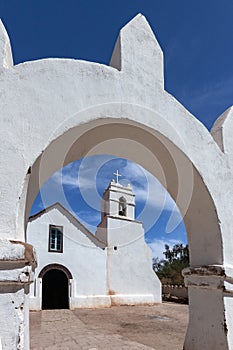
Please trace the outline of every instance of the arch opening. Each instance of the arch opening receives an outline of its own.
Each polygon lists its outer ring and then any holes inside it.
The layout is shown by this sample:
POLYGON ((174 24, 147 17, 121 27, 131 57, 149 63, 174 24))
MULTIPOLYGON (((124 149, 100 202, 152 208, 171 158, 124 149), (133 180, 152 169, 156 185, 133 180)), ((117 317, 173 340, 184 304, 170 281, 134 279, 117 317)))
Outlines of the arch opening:
POLYGON ((67 274, 64 272, 64 268, 59 268, 50 266, 45 269, 41 272, 39 276, 42 277, 42 310, 51 309, 69 309, 69 282, 67 274))
POLYGON ((119 209, 118 214, 121 216, 125 216, 127 215, 126 210, 126 199, 123 197, 122 196, 119 200, 119 209))
POLYGON ((115 156, 125 158, 137 163, 157 178, 168 191, 176 203, 184 219, 188 237, 190 252, 191 265, 222 264, 221 236, 218 218, 215 206, 201 175, 186 154, 179 148, 166 136, 155 130, 131 120, 125 119, 98 119, 73 128, 53 140, 43 153, 35 162, 32 168, 32 172, 28 187, 25 211, 26 224, 30 209, 38 191, 46 180, 58 169, 75 160, 87 156, 101 154, 111 154, 115 156), (54 156, 59 153, 60 157, 54 156))
POLYGON ((49 177, 56 171, 75 160, 92 155, 111 154, 117 157, 125 158, 137 163, 158 179, 171 195, 180 211, 184 220, 188 238, 191 266, 221 265, 223 261, 222 241, 220 223, 214 201, 203 178, 201 164, 196 164, 186 150, 186 146, 182 147, 179 143, 172 142, 168 132, 151 128, 129 119, 97 119, 72 128, 56 137, 35 161, 32 167, 27 193, 26 201, 23 206, 25 210, 25 224, 27 224, 30 209, 38 191, 49 177))

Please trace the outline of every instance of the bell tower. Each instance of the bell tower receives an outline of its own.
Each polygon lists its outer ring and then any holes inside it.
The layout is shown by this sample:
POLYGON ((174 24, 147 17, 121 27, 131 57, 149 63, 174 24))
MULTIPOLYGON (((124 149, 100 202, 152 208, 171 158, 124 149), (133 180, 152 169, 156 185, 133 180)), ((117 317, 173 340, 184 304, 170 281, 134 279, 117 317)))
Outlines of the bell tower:
POLYGON ((126 186, 121 185, 118 181, 120 175, 118 171, 113 175, 116 175, 117 181, 113 179, 105 191, 103 195, 101 206, 101 220, 102 222, 107 215, 117 217, 121 219, 127 218, 129 220, 135 220, 135 196, 133 193, 131 185, 129 184, 126 186))
POLYGON ((144 230, 140 221, 135 220, 135 197, 131 185, 124 186, 118 182, 120 175, 118 171, 113 175, 116 175, 116 181, 112 180, 103 195, 101 205, 101 221, 97 228, 96 237, 102 241, 106 251, 107 263, 107 281, 108 293, 113 305, 129 304, 130 305, 148 303, 161 302, 161 285, 159 280, 152 269, 152 260, 150 248, 146 245, 144 237, 144 230))
POLYGON ((120 244, 125 244, 130 235, 135 234, 130 230, 128 230, 128 234, 124 236, 121 235, 124 226, 124 230, 133 223, 142 224, 135 220, 135 196, 132 189, 131 185, 129 184, 125 186, 120 184, 118 180, 119 180, 120 175, 117 169, 117 172, 113 174, 116 175, 116 182, 113 178, 109 185, 104 192, 101 203, 101 221, 97 228, 96 237, 97 237, 104 242, 106 246, 115 246, 120 244))

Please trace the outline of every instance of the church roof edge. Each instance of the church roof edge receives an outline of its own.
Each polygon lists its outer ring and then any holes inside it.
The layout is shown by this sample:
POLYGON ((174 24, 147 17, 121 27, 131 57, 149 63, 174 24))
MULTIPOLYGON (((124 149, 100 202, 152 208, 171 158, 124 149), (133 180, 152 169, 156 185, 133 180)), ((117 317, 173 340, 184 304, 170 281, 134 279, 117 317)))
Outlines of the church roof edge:
POLYGON ((81 227, 89 237, 90 238, 96 240, 96 242, 97 242, 102 245, 104 243, 99 239, 90 231, 68 210, 61 204, 59 202, 55 202, 55 203, 47 207, 33 215, 29 217, 28 222, 31 222, 35 220, 39 217, 47 213, 51 210, 56 208, 57 209, 59 210, 60 209, 66 213, 66 215, 71 217, 78 226, 82 226, 81 227))

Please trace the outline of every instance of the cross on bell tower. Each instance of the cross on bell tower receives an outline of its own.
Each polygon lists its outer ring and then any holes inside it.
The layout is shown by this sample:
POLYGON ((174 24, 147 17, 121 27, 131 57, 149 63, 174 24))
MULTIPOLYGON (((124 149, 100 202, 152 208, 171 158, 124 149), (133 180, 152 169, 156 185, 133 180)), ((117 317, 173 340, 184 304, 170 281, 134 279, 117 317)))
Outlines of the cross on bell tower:
POLYGON ((114 172, 114 174, 116 177, 116 182, 118 185, 119 181, 119 177, 123 176, 118 172, 118 169, 115 174, 114 172))

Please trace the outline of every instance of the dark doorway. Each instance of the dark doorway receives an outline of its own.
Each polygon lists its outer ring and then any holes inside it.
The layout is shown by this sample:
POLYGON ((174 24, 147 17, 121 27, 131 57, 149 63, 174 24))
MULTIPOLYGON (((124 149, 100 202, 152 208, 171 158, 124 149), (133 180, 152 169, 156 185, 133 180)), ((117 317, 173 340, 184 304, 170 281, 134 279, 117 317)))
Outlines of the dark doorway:
POLYGON ((42 309, 69 309, 68 290, 68 279, 66 275, 62 270, 54 269, 49 269, 44 275, 42 281, 42 309))

